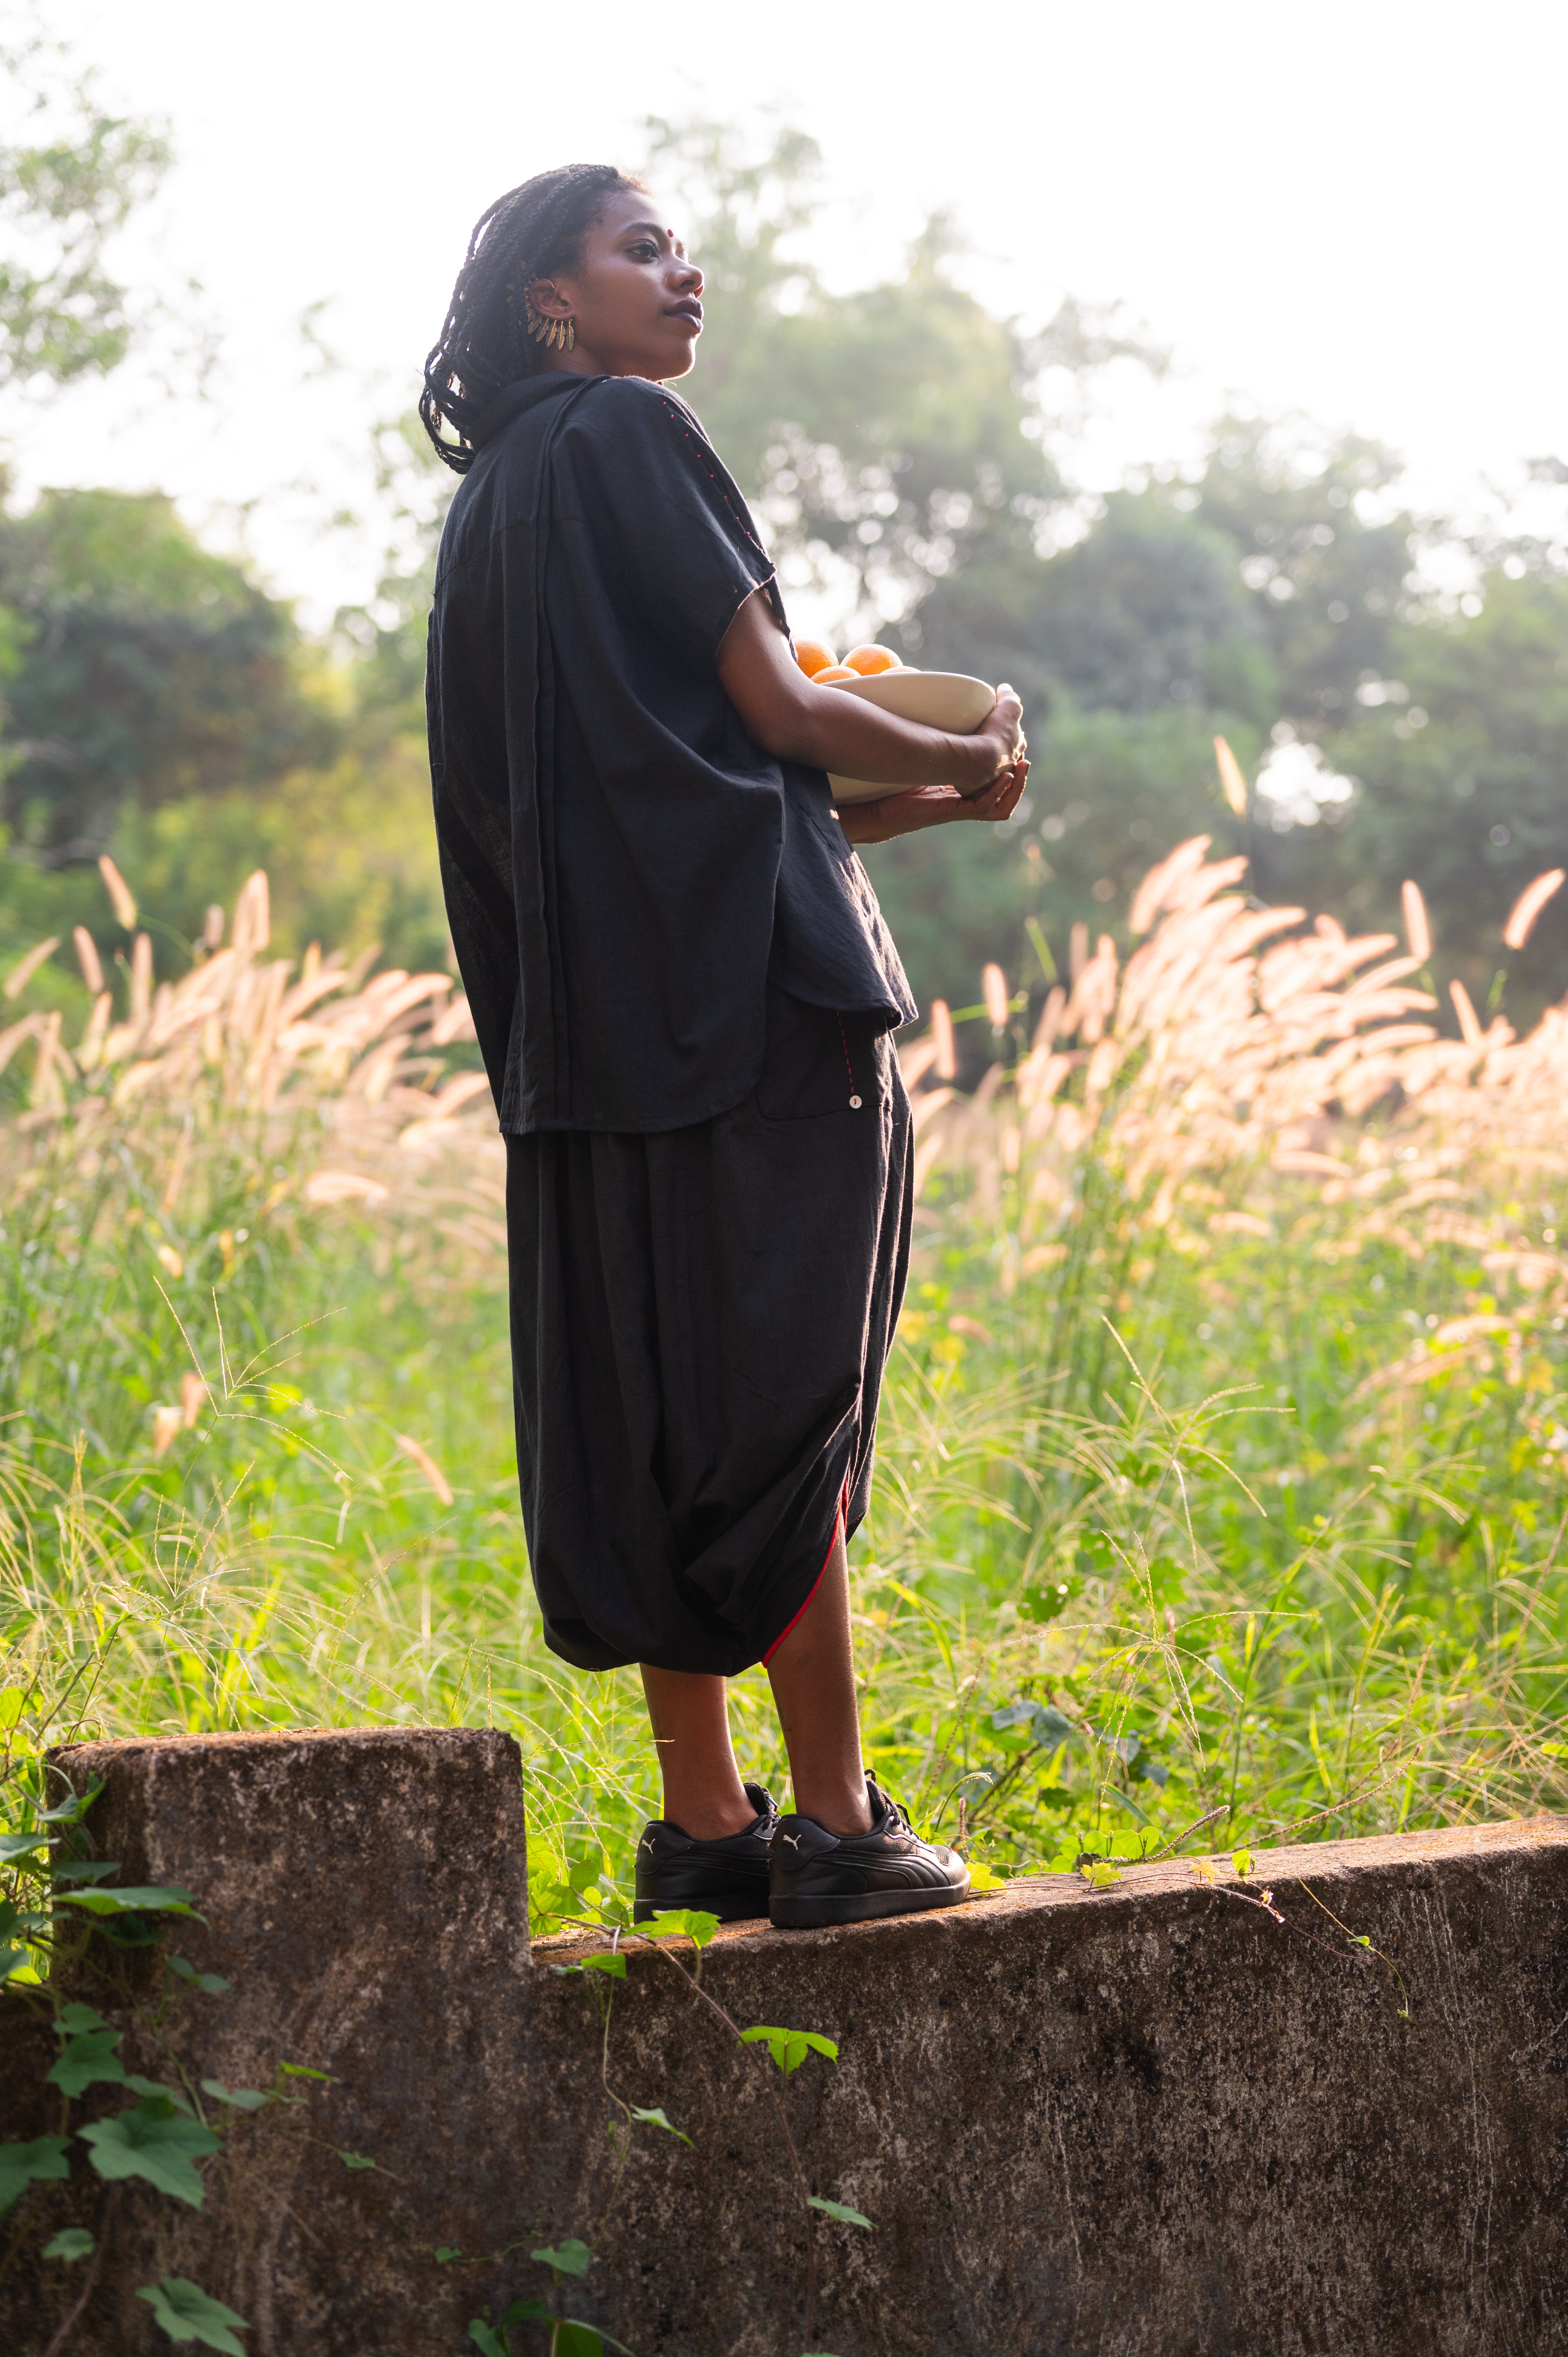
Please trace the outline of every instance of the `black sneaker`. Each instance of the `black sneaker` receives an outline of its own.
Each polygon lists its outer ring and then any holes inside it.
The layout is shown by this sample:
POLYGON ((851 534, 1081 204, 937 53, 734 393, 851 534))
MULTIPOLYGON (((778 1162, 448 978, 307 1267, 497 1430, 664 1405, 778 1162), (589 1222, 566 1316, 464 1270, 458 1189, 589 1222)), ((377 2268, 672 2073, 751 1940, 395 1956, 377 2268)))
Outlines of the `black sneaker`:
POLYGON ((868 1834, 837 1838, 811 1818, 790 1814, 779 1819, 771 1842, 768 1914, 775 1928, 801 1928, 836 1925, 956 1904, 967 1897, 970 1870, 952 1849, 915 1837, 905 1814, 867 1776, 866 1788, 874 1822, 868 1834))
POLYGON ((752 1825, 733 1835, 708 1841, 695 1840, 669 1820, 651 1820, 645 1827, 638 1846, 635 1875, 634 1921, 646 1921, 661 1910, 689 1909, 709 1912, 724 1922, 765 1917, 768 1914, 770 1840, 779 1820, 778 1806, 766 1788, 748 1782, 743 1788, 758 1813, 752 1825))

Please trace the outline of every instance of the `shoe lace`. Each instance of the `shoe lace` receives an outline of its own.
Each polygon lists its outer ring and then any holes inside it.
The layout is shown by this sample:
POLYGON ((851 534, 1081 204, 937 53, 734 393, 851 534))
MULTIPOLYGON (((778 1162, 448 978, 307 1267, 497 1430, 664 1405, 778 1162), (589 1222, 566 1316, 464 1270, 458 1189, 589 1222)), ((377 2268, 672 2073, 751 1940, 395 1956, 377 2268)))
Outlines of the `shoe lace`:
POLYGON ((887 1830, 899 1830, 914 1837, 912 1824, 908 1812, 904 1805, 879 1785, 876 1789, 882 1800, 891 1815, 894 1824, 887 1830))

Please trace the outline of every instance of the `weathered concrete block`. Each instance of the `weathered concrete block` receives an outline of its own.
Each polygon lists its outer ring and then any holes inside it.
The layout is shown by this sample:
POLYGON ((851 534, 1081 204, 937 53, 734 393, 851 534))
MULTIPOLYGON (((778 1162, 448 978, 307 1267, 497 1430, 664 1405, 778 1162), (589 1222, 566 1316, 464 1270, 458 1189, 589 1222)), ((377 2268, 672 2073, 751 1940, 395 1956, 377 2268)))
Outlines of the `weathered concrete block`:
MULTIPOLYGON (((198 2216, 124 2188, 99 2288, 70 2349, 121 2357, 166 2346, 134 2287, 167 2272, 191 2275, 250 2319, 253 2357, 457 2357, 470 2317, 546 2288, 528 2249, 582 2233, 601 2255, 566 2303, 648 2357, 1037 2357, 1516 2356, 1568 2346, 1563 2296, 1568 2266, 1568 1826, 1555 1820, 1272 1853, 1246 1887, 1176 1864, 1133 1870, 1102 1892, 1056 1876, 937 1915, 811 1935, 732 1929, 705 1952, 702 1983, 738 2021, 824 2030, 841 2044, 837 2067, 813 2057, 782 2089, 811 2189, 868 2212, 875 2233, 822 2222, 819 2320, 803 2341, 804 2227, 757 2049, 736 2049, 667 1955, 633 1952, 605 2034, 587 1980, 552 1973, 584 1943, 527 1943, 520 1760, 495 1733, 410 1731, 83 1746, 65 1764, 107 1780, 90 1833, 134 1878, 186 1882, 209 1920, 181 1930, 184 1953, 234 1983, 227 1997, 188 2001, 167 2033, 201 2075, 261 2086, 281 2058, 333 2072, 306 2104, 242 2124, 198 2216), (606 2083, 631 2104, 662 2106, 696 2147, 641 2130, 604 2234, 596 2232, 615 2184, 606 2083), (1392 1961, 1350 1945, 1334 1917, 1392 1961)), ((0 2348, 40 2352, 68 2303, 63 2271, 34 2255, 63 2222, 96 2223, 103 2189, 85 2181, 29 2196, 16 2257, 0 2282, 0 2348)), ((39 2057, 25 2025, 0 2041, 5 2135, 30 2134, 39 2057)), ((114 1996, 128 2020, 138 1993, 131 1972, 114 1996)), ((148 2039, 138 2067, 166 2068, 148 2039)))

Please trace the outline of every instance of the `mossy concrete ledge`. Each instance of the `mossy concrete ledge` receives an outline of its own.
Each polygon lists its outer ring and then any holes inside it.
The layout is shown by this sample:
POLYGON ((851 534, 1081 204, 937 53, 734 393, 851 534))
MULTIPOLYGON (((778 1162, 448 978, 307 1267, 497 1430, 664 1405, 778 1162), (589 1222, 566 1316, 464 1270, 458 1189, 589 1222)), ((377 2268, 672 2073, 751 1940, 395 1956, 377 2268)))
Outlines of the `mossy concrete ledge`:
MULTIPOLYGON (((811 2190, 868 2213, 875 2231, 821 2220, 819 2318, 804 2340, 805 2229, 757 2048, 736 2048, 666 1954, 632 1953, 604 2039, 593 1977, 552 1970, 604 1943, 528 1943, 522 1789, 517 1747, 497 1732, 405 1730, 103 1743, 59 1755, 62 1773, 105 1786, 87 1822, 95 1855, 121 1861, 130 1880, 188 1885, 207 1920, 180 1926, 180 1950, 231 1989, 182 1999, 168 2033, 194 2076, 263 2088, 281 2060, 328 2073, 300 2103, 240 2119, 198 2214, 133 2183, 117 2190, 96 2290, 67 2348, 76 2357, 139 2357, 167 2346, 137 2287, 188 2275, 248 2319, 252 2357, 461 2357, 470 2319, 549 2287, 530 2249, 596 2232, 614 2176, 605 2081, 629 2104, 661 2108, 694 2145, 641 2127, 593 2268, 563 2301, 646 2357, 1529 2357, 1568 2345, 1568 1823, 1555 1819, 1261 1853, 1250 1880, 1173 1863, 1133 1870, 1103 1890, 1049 1876, 940 1914, 816 1935, 735 1929, 705 1952, 701 1982, 738 2021, 823 2031, 840 2045, 836 2067, 814 2054, 781 2088, 811 2190)), ((79 2165, 72 2182, 28 2194, 0 2283, 0 2350, 41 2357, 83 2278, 40 2250, 67 2223, 102 2227, 104 2189, 79 2165)), ((27 2137, 57 2125, 40 2082, 53 2045, 13 1996, 0 2009, 0 2133, 27 2137)), ((119 1988, 82 1988, 129 2024, 152 1968, 136 1959, 119 1988)), ((133 2029, 130 2067, 164 2076, 168 2058, 133 2029)), ((536 2325, 512 2346, 543 2350, 536 2325)))

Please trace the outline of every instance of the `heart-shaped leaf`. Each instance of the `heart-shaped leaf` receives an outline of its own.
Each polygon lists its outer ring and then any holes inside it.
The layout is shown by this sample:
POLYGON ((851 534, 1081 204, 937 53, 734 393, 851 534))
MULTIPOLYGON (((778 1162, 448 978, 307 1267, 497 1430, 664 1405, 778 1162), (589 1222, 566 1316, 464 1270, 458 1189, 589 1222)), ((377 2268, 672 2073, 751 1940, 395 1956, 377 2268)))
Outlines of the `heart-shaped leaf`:
POLYGON ((176 2111, 171 2100, 147 2097, 133 2110, 86 2126, 81 2133, 91 2147, 91 2162, 99 2175, 108 2180, 139 2178, 195 2209, 203 2206, 205 2188, 193 2162, 221 2148, 221 2139, 197 2121, 176 2111))
POLYGON ((70 2174, 65 2156, 68 2138, 46 2136, 26 2143, 0 2143, 0 2218, 5 2218, 32 2181, 64 2179, 70 2174))
POLYGON ((592 2261, 592 2251, 586 2244, 576 2238, 566 2238, 560 2246, 535 2249, 530 2253, 531 2258, 552 2268, 558 2273, 577 2278, 585 2276, 592 2261))
POLYGON ((45 2259, 55 2258, 70 2263, 78 2261, 91 2255, 95 2246, 94 2237, 90 2231, 71 2226, 58 2233, 44 2245, 41 2255, 45 2259))
POLYGON ((71 2038, 47 2076, 49 2083, 60 2088, 67 2096, 74 2099, 94 2083, 124 2084, 127 2075, 116 2053, 122 2032, 103 2028, 71 2038))
POLYGON ((741 2041, 746 2043, 766 2042, 774 2063, 787 2075, 800 2066, 809 2051, 813 2050, 836 2062, 839 2050, 832 2040, 820 2033, 755 2025, 741 2033, 741 2041))
POLYGON ((247 2321, 187 2278, 172 2276, 164 2278, 158 2286, 139 2288, 134 2297, 148 2303, 164 2332, 175 2342, 196 2342, 231 2357, 245 2357, 244 2346, 234 2337, 235 2331, 248 2330, 247 2321))
POLYGON ((660 1910, 648 1921, 636 1925, 639 1933, 653 1938, 690 1937, 699 1950, 710 1942, 719 1928, 719 1919, 711 1913, 697 1910, 660 1910))

